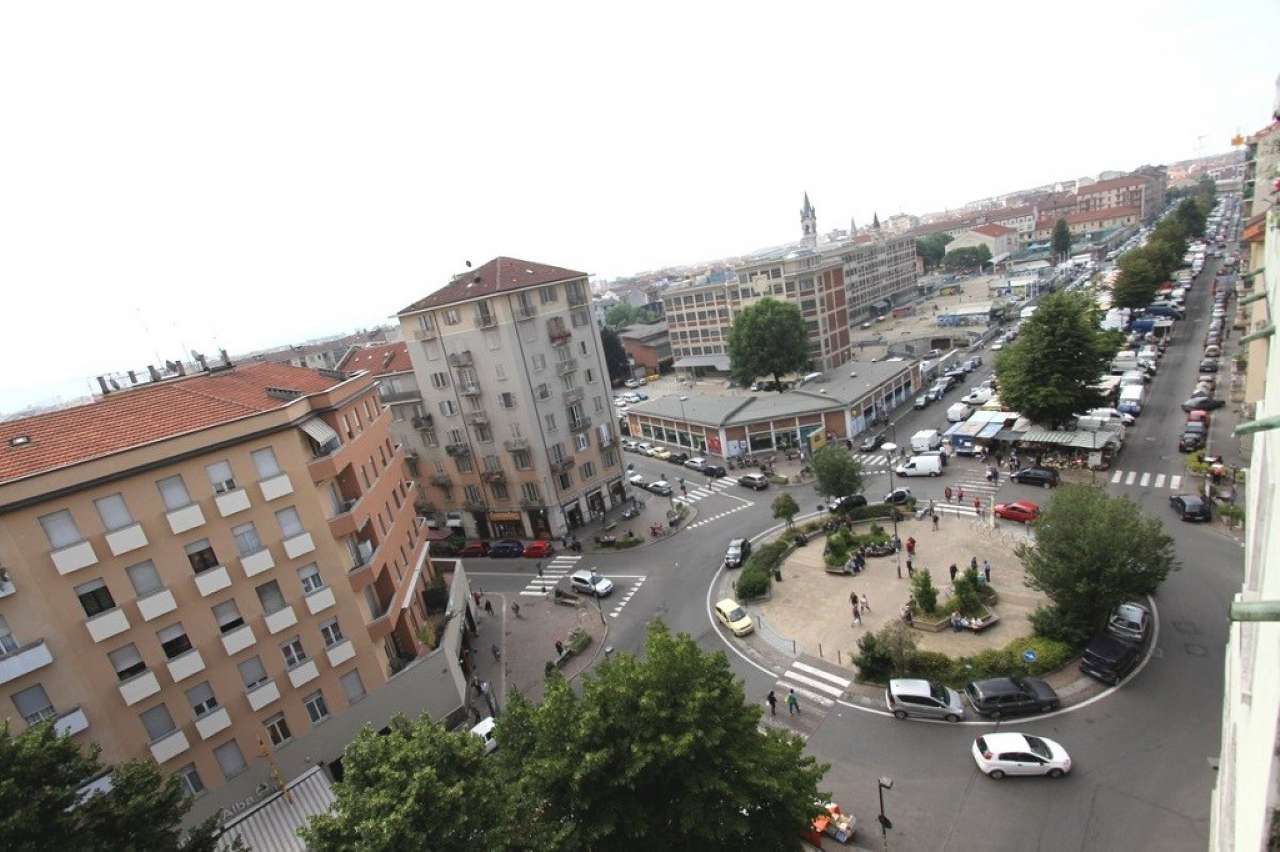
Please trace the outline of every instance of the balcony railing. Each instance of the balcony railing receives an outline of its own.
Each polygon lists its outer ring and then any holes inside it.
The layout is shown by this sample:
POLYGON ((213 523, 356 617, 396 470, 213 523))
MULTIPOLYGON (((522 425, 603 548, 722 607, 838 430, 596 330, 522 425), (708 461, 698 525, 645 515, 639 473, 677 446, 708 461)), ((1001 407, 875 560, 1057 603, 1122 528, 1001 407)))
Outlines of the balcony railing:
POLYGON ((468 349, 460 352, 450 354, 447 359, 450 366, 455 367, 470 367, 473 363, 471 352, 468 349))
POLYGON ((519 504, 521 507, 538 509, 543 508, 543 503, 541 499, 533 499, 526 497, 520 499, 519 504))
POLYGON ((556 367, 556 371, 558 375, 564 375, 572 372, 576 370, 578 365, 576 359, 571 357, 567 359, 557 362, 556 367))
POLYGON ((527 320, 532 319, 537 315, 537 310, 535 306, 531 304, 518 304, 514 308, 515 316, 517 320, 527 320))
POLYGON ((406 390, 380 391, 379 395, 382 401, 390 403, 421 399, 421 393, 416 389, 406 390))
POLYGON ((439 473, 434 473, 429 478, 429 482, 433 485, 443 487, 447 487, 451 486, 452 482, 451 478, 447 474, 439 473))
POLYGON ((477 411, 475 412, 471 412, 466 415, 466 421, 472 425, 488 425, 490 421, 487 413, 482 411, 477 411))
POLYGON ((585 305, 588 299, 585 287, 581 288, 567 287, 567 299, 569 306, 576 306, 585 305))
POLYGON ((571 338, 571 332, 568 328, 562 327, 554 327, 549 330, 549 335, 550 343, 554 346, 562 346, 567 344, 571 338))
POLYGON ((449 456, 460 456, 469 455, 471 452, 469 445, 465 443, 452 443, 445 446, 446 452, 449 456))
POLYGON ((529 439, 522 437, 518 437, 504 441, 504 448, 508 451, 514 452, 526 450, 530 447, 529 439))
POLYGON ((563 395, 563 400, 565 405, 571 405, 582 401, 585 394, 584 388, 580 387, 576 387, 565 391, 563 395))
POLYGON ((581 431, 591 426, 591 420, 590 416, 584 414, 579 416, 575 419, 571 419, 569 423, 569 429, 572 431, 581 431))
POLYGON ((415 339, 419 341, 425 341, 434 339, 438 337, 439 332, 437 328, 433 326, 432 328, 426 329, 420 328, 415 331, 414 334, 415 339))
POLYGON ((357 570, 366 566, 372 562, 376 551, 372 543, 368 541, 363 541, 358 543, 355 551, 352 555, 353 571, 357 570))
POLYGON ((549 465, 552 471, 557 474, 566 472, 574 466, 575 461, 572 457, 568 457, 557 459, 553 457, 549 457, 549 465))
POLYGON ((493 327, 497 325, 497 320, 496 315, 489 313, 483 313, 476 316, 476 323, 477 327, 484 328, 493 327))
POLYGON ((459 391, 464 396, 479 396, 482 392, 479 384, 469 383, 459 385, 459 391))
POLYGON ((506 481, 506 475, 504 471, 500 470, 487 470, 480 473, 481 480, 487 483, 502 482, 506 481))
POLYGON ((434 419, 432 414, 424 414, 412 417, 412 424, 415 429, 431 431, 434 427, 434 419))

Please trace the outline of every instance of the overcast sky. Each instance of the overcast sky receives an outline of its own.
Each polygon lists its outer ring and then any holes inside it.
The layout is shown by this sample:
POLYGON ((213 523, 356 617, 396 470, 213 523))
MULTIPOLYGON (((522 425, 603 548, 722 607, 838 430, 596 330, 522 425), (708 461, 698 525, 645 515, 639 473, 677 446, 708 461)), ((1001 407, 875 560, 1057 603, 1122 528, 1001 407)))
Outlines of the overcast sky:
POLYGON ((447 281, 465 263, 504 254, 612 276, 733 254, 797 238, 802 192, 810 192, 822 231, 901 211, 920 213, 1043 182, 1227 150, 1231 135, 1265 126, 1274 94, 1280 9, 1276 0, 1205 2, 936 3, 643 3, 495 3, 63 3, 46 0, 0 6, 0 293, 2 297, 0 411, 88 389, 83 377, 177 357, 190 349, 245 351, 376 323, 447 281))

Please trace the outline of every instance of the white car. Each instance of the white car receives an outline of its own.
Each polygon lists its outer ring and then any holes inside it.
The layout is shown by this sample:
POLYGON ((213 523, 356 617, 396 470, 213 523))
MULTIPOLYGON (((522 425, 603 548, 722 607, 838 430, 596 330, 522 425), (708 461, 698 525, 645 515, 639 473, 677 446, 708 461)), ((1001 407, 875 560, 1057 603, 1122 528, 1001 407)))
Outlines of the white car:
POLYGON ((706 459, 703 457, 696 456, 685 461, 684 466, 689 469, 700 471, 706 463, 706 459))
POLYGON ((642 475, 637 473, 628 477, 628 481, 631 485, 642 488, 646 487, 646 481, 642 475))
POLYGON ((1132 425, 1137 421, 1133 415, 1121 412, 1114 408, 1105 407, 1092 409, 1087 412, 1087 416, 1091 417, 1114 420, 1119 420, 1122 424, 1127 426, 1132 425))
POLYGON ((570 586, 576 592, 592 595, 596 597, 605 597, 612 593, 614 586, 612 581, 597 574, 592 570, 580 570, 573 573, 570 577, 570 586))
POLYGON ((972 754, 979 769, 989 777, 997 780, 1009 775, 1047 775, 1054 778, 1060 777, 1071 770, 1071 760, 1065 749, 1057 742, 1044 737, 1012 732, 993 732, 978 737, 973 743, 972 754))
POLYGON ((628 388, 639 388, 642 384, 639 380, 632 378, 633 379, 628 379, 624 382, 624 386, 628 388))
POLYGON ((624 439, 622 442, 622 447, 624 451, 629 451, 633 452, 637 450, 639 443, 631 439, 624 439))
POLYGON ((483 741, 485 753, 488 754, 493 752, 497 748, 498 744, 494 736, 494 730, 496 723, 494 718, 491 716, 483 719, 471 729, 471 733, 479 737, 483 741))
POLYGON ((655 447, 649 442, 641 442, 636 446, 636 451, 646 456, 652 456, 655 451, 655 447))

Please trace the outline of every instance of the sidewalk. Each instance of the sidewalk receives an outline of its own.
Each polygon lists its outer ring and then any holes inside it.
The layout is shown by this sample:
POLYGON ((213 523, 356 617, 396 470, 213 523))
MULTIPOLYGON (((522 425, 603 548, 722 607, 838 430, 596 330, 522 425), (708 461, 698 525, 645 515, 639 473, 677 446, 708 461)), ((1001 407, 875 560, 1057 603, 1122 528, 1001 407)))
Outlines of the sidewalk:
MULTIPOLYGON (((684 477, 687 489, 692 489, 705 481, 705 477, 690 471, 682 471, 674 466, 667 481, 673 486, 673 497, 665 497, 627 485, 629 493, 643 505, 638 516, 628 520, 622 517, 623 511, 630 505, 630 501, 607 511, 602 519, 596 518, 570 532, 581 544, 583 553, 608 553, 634 550, 665 539, 687 527, 697 514, 694 506, 688 506, 684 517, 673 531, 669 526, 667 512, 672 510, 681 493, 678 477, 684 477), (619 540, 625 539, 630 531, 642 543, 626 548, 619 548, 596 545, 596 536, 612 536, 619 540), (660 538, 655 538, 649 533, 652 525, 660 525, 667 533, 660 538)), ((559 539, 555 543, 557 552, 567 552, 559 539)))

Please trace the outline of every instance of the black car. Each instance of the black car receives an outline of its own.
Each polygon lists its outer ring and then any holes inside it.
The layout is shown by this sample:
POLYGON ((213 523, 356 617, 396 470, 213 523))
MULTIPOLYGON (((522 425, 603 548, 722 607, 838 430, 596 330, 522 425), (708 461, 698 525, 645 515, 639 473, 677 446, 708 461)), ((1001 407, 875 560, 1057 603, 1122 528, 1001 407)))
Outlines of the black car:
POLYGON ((1014 715, 1055 710, 1059 705, 1059 697, 1048 683, 1038 678, 1026 678, 1008 677, 971 682, 965 689, 965 695, 973 709, 980 715, 994 719, 1014 715))
POLYGON ((1179 452, 1191 452, 1205 447, 1205 437, 1203 432, 1189 431, 1183 434, 1179 439, 1178 448, 1179 452))
POLYGON ((706 476, 714 478, 718 478, 726 476, 726 470, 722 465, 705 464, 700 468, 700 472, 706 476))
POLYGON ((1080 671, 1108 684, 1115 685, 1136 666, 1140 658, 1138 646, 1104 633, 1097 636, 1087 645, 1079 664, 1080 671))
POLYGON ((867 453, 875 451, 887 441, 887 436, 883 433, 877 433, 869 436, 862 441, 859 448, 861 453, 867 453))
POLYGON ((500 540, 490 545, 488 553, 489 557, 494 558, 515 558, 523 555, 524 547, 523 543, 517 540, 500 540))
POLYGON ((1225 405, 1225 401, 1220 399, 1203 395, 1194 395, 1181 404, 1182 410, 1189 412, 1196 409, 1205 410, 1211 410, 1219 408, 1225 405))
POLYGON ((1219 362, 1215 359, 1209 358, 1201 361, 1199 368, 1200 372, 1211 373, 1216 373, 1219 369, 1219 362))
POLYGON ((867 500, 865 496, 860 494, 854 494, 843 497, 838 497, 830 501, 828 508, 831 513, 835 513, 849 510, 867 505, 867 500))
POLYGON ((1045 488, 1056 487, 1059 482, 1059 476, 1057 471, 1051 468, 1034 467, 1023 469, 1013 474, 1011 478, 1015 481, 1022 484, 1037 485, 1045 488))
POLYGON ((943 374, 943 378, 951 380, 952 385, 961 383, 966 375, 966 371, 961 367, 957 367, 947 371, 943 374))
POLYGON ((683 465, 688 460, 689 456, 687 453, 681 452, 677 452, 671 454, 667 461, 674 464, 683 465))
POLYGON ((1192 494, 1173 495, 1169 499, 1170 505, 1183 521, 1211 520, 1211 512, 1208 502, 1198 495, 1192 494))
POLYGON ((748 539, 741 538, 731 540, 725 555, 723 564, 727 568, 737 568, 743 565, 751 553, 751 545, 748 539))

